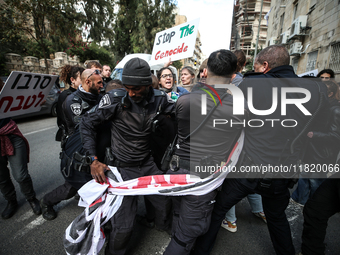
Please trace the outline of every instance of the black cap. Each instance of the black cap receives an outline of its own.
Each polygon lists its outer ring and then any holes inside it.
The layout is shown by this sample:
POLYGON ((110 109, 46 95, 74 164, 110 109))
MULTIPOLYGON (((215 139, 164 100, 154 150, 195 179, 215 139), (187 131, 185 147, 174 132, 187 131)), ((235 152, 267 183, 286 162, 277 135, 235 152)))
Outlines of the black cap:
POLYGON ((152 79, 151 74, 150 67, 146 61, 142 59, 138 58, 133 58, 127 62, 124 66, 122 76, 122 83, 125 85, 140 86, 147 85, 151 85, 152 83, 152 79))

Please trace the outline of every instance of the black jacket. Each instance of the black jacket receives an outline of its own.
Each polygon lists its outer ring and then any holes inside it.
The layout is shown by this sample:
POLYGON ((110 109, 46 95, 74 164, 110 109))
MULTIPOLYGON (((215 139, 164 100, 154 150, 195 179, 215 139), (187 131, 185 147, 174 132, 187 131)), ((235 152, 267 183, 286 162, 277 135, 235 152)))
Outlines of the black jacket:
POLYGON ((78 90, 73 93, 69 96, 66 99, 63 105, 63 110, 65 117, 66 127, 66 131, 68 135, 72 134, 76 125, 79 124, 81 119, 84 114, 96 105, 98 104, 102 96, 86 92, 80 88, 82 87, 80 85, 78 89, 78 90))
POLYGON ((150 138, 152 130, 152 119, 158 110, 166 114, 173 113, 174 103, 164 92, 150 88, 148 96, 140 103, 135 103, 128 95, 125 89, 119 89, 113 90, 106 94, 100 101, 99 106, 88 112, 83 117, 80 126, 85 150, 91 155, 97 155, 95 146, 96 128, 107 119, 111 122, 111 151, 118 160, 128 163, 142 161, 150 154, 150 138))
MULTIPOLYGON (((295 73, 291 66, 286 65, 274 68, 266 73, 251 73, 247 74, 239 86, 243 93, 246 99, 252 99, 252 102, 248 101, 250 113, 249 117, 251 125, 246 125, 246 133, 244 146, 244 150, 256 164, 287 165, 297 162, 306 140, 308 131, 318 129, 317 125, 325 123, 321 118, 325 116, 329 108, 327 97, 327 89, 325 85, 318 81, 312 81, 308 79, 299 78, 295 73), (320 99, 320 92, 324 103, 316 119, 310 129, 305 131, 294 145, 294 153, 291 155, 290 146, 293 140, 301 133, 308 122, 311 118, 311 115, 306 115, 294 104, 286 104, 286 113, 281 107, 281 97, 285 95, 281 92, 283 88, 293 89, 300 88, 307 89, 310 93, 311 98, 306 102, 301 105, 312 115, 316 112, 320 99), (275 101, 277 104, 276 108, 272 113, 264 115, 257 114, 252 113, 252 107, 257 110, 270 110, 275 101), (273 88, 277 88, 277 97, 273 101, 273 88), (252 95, 248 94, 250 87, 252 90, 252 95), (254 127, 259 125, 265 123, 260 127, 254 127)), ((286 98, 289 100, 304 99, 305 95, 301 93, 286 93, 286 98)))
POLYGON ((330 114, 328 115, 328 119, 326 123, 323 123, 325 130, 323 131, 312 131, 314 136, 310 139, 310 143, 305 158, 304 163, 324 164, 336 164, 336 159, 340 149, 340 102, 337 100, 331 100, 330 105, 331 103, 330 114))

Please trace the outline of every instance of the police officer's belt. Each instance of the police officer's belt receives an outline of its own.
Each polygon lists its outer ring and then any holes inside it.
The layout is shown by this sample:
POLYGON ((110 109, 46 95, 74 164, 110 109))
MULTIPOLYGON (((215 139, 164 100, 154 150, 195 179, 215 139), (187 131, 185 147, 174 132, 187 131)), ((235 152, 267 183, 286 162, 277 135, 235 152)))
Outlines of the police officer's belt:
POLYGON ((141 166, 149 159, 150 155, 150 153, 147 157, 140 161, 134 162, 129 163, 121 161, 115 158, 113 162, 112 163, 113 166, 118 167, 132 167, 141 166))

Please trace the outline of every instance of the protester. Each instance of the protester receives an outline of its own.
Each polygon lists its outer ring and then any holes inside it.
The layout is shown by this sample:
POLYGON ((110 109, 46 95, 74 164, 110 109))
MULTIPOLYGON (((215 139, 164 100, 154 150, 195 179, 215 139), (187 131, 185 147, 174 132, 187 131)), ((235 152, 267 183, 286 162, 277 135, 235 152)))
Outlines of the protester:
MULTIPOLYGON (((125 64, 122 75, 122 81, 125 89, 119 89, 105 95, 101 101, 98 108, 85 114, 81 122, 81 129, 84 146, 91 162, 91 173, 94 179, 98 182, 107 182, 105 171, 109 169, 107 165, 97 160, 97 152, 95 148, 96 142, 96 127, 106 120, 110 120, 111 124, 111 149, 114 159, 110 164, 117 167, 123 179, 128 180, 144 176, 163 173, 157 167, 150 153, 150 137, 152 133, 152 119, 160 108, 164 114, 170 114, 173 110, 174 102, 168 98, 164 92, 151 88, 152 81, 150 68, 147 62, 138 58, 133 58, 125 64)), ((137 197, 133 196, 125 196, 119 209, 111 219, 112 229, 109 236, 105 254, 125 254, 128 242, 132 233, 137 209, 137 197)), ((167 205, 167 200, 158 196, 149 196, 148 198, 152 203, 155 208, 156 220, 156 225, 165 230, 169 227, 169 205, 167 205)))
POLYGON ((320 71, 317 76, 317 77, 322 79, 324 81, 328 80, 333 79, 335 78, 335 74, 333 70, 329 69, 325 69, 321 71, 320 71))
POLYGON ((91 60, 93 61, 89 61, 86 65, 86 69, 96 69, 100 71, 100 73, 102 73, 103 67, 98 61, 91 60))
POLYGON ((156 75, 152 74, 151 73, 152 79, 152 87, 155 89, 159 89, 159 81, 156 75))
MULTIPOLYGON (((243 75, 239 72, 242 71, 242 70, 246 63, 246 57, 243 51, 241 50, 237 50, 233 52, 237 58, 237 67, 234 75, 232 76, 231 83, 237 86, 242 82, 243 78, 243 75)), ((263 211, 262 202, 261 196, 258 194, 249 194, 247 197, 249 203, 251 207, 252 211, 253 214, 261 219, 266 223, 266 219, 265 215, 263 211)), ((237 221, 235 209, 234 205, 226 214, 221 226, 227 230, 231 232, 236 232, 237 230, 237 226, 236 221, 237 221)))
MULTIPOLYGON (((249 119, 262 120, 265 124, 260 127, 252 125, 246 125, 246 135, 242 154, 239 160, 239 165, 243 168, 264 166, 286 166, 295 165, 299 160, 300 153, 303 149, 301 145, 307 138, 305 129, 308 122, 313 117, 306 115, 297 107, 288 107, 281 109, 280 97, 276 109, 265 115, 255 114, 256 109, 270 109, 272 105, 272 89, 277 87, 280 96, 282 89, 288 86, 308 89, 311 94, 310 100, 303 105, 313 115, 319 107, 318 115, 314 117, 315 123, 328 109, 320 105, 321 99, 327 92, 324 84, 312 83, 305 79, 298 78, 289 64, 291 58, 286 48, 281 45, 273 45, 264 49, 256 56, 254 67, 256 73, 249 73, 239 86, 244 96, 248 98, 248 88, 252 88, 252 110, 249 110, 249 119), (272 123, 265 123, 265 119, 283 119, 295 119, 297 124, 292 128, 288 128, 281 125, 271 125, 272 123), (286 111, 284 116, 280 115, 282 110, 286 111), (320 98, 319 91, 323 92, 320 98)), ((212 249, 223 218, 228 210, 248 194, 257 193, 261 195, 264 212, 266 216, 268 229, 276 254, 295 255, 295 251, 292 241, 289 223, 285 214, 290 195, 288 188, 292 186, 292 173, 279 172, 276 176, 272 173, 260 175, 251 173, 247 174, 231 174, 230 177, 241 177, 237 179, 227 178, 216 198, 216 203, 211 218, 211 224, 207 233, 197 239, 195 247, 195 254, 209 254, 212 249)), ((290 99, 299 99, 300 93, 288 93, 290 99)))
POLYGON ((190 92, 191 91, 194 84, 195 76, 195 71, 192 67, 188 66, 186 66, 181 69, 181 80, 182 84, 181 86, 186 89, 186 90, 190 92))
POLYGON ((197 78, 199 82, 204 83, 205 83, 206 79, 206 77, 204 75, 204 69, 208 68, 207 67, 207 63, 208 59, 205 59, 200 66, 199 71, 198 75, 197 73, 197 78))
MULTIPOLYGON (((103 85, 102 83, 102 79, 98 70, 86 69, 81 76, 82 83, 74 93, 67 97, 63 105, 64 115, 65 115, 67 136, 70 137, 75 133, 83 115, 93 107, 98 104, 101 97, 99 93, 103 85)), ((56 218, 57 214, 53 207, 55 205, 64 200, 69 199, 75 195, 80 187, 88 181, 92 179, 90 173, 73 171, 75 166, 66 160, 67 158, 65 154, 65 149, 63 147, 61 169, 65 179, 64 183, 47 194, 41 199, 40 204, 41 205, 43 218, 47 220, 52 220, 56 218), (64 169, 68 169, 73 172, 66 173, 64 169)))
POLYGON ((176 86, 174 83, 174 76, 170 68, 166 67, 162 67, 157 73, 157 77, 159 81, 159 85, 160 89, 168 94, 170 98, 176 101, 181 95, 189 93, 185 88, 176 86))
POLYGON ((241 73, 242 70, 246 64, 246 57, 245 53, 241 50, 235 50, 234 53, 236 56, 238 61, 237 68, 232 80, 232 85, 233 83, 236 87, 237 86, 241 83, 243 79, 243 75, 241 73))
MULTIPOLYGON (((331 105, 330 112, 327 116, 327 121, 323 123, 324 129, 320 131, 310 131, 307 135, 310 139, 304 161, 304 163, 317 165, 320 164, 334 165, 340 149, 340 105, 339 86, 334 82, 329 80, 323 82, 326 84, 328 91, 328 97, 331 105)), ((314 193, 321 184, 327 177, 327 172, 321 172, 311 175, 307 173, 307 178, 302 178, 306 175, 303 171, 300 176, 296 190, 292 194, 292 200, 300 205, 304 206, 308 199, 312 197, 314 193)))
MULTIPOLYGON (((11 218, 15 213, 18 207, 15 188, 11 179, 8 164, 9 162, 13 178, 18 182, 21 191, 30 205, 35 215, 41 215, 41 209, 34 190, 31 177, 28 171, 29 153, 29 145, 27 139, 23 136, 15 122, 10 118, 4 118, 0 120, 0 174, 0 190, 4 197, 7 201, 7 205, 1 215, 3 219, 11 218)), ((0 93, 4 85, 3 81, 0 78, 0 93)))
POLYGON ((59 95, 57 105, 57 124, 59 128, 56 134, 56 141, 61 141, 63 137, 66 133, 66 123, 62 106, 67 96, 76 91, 81 83, 81 75, 82 73, 85 69, 81 67, 77 66, 76 66, 67 65, 63 66, 60 72, 60 80, 69 85, 69 88, 65 90, 59 95))
MULTIPOLYGON (((206 116, 201 114, 201 97, 207 93, 199 88, 210 89, 206 86, 200 83, 194 87, 192 92, 181 96, 176 103, 176 117, 178 128, 178 138, 176 142, 176 149, 173 157, 170 163, 171 169, 166 173, 171 174, 192 174, 197 175, 201 178, 206 177, 213 173, 207 173, 203 171, 195 171, 196 166, 207 166, 205 162, 210 162, 209 166, 221 165, 221 162, 226 162, 228 157, 232 150, 234 145, 242 130, 242 126, 231 127, 227 125, 220 125, 214 128, 209 124, 202 124, 206 116), (197 133, 191 133, 193 130, 197 130, 197 133)), ((214 205, 214 201, 217 191, 215 190, 204 195, 198 196, 191 195, 189 196, 173 197, 173 217, 172 238, 164 253, 165 255, 182 254, 190 254, 191 250, 197 237, 205 233, 209 227, 210 221, 210 216, 214 205)), ((209 58, 204 74, 207 78, 207 84, 229 84, 231 77, 235 70, 237 61, 235 55, 231 52, 227 50, 220 50, 212 53, 209 58)), ((210 117, 212 119, 220 118, 222 116, 236 122, 242 121, 242 119, 232 114, 232 107, 233 97, 225 89, 215 88, 214 90, 221 96, 222 103, 216 107, 212 98, 207 97, 207 108, 213 111, 210 117)))
POLYGON ((103 83, 106 84, 112 80, 110 76, 111 74, 111 70, 110 66, 106 65, 103 65, 103 69, 102 74, 103 83))
POLYGON ((105 90, 106 93, 114 89, 123 88, 123 84, 122 84, 121 80, 117 79, 113 79, 115 80, 112 80, 108 82, 106 87, 105 90))

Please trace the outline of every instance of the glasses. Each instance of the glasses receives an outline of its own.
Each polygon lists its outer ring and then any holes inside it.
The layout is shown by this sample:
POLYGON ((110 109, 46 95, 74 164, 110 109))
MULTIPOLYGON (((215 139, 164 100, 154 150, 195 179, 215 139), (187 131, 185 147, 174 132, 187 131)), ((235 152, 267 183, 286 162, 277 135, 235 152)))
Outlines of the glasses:
POLYGON ((173 78, 173 75, 171 74, 165 74, 161 75, 161 78, 167 78, 165 77, 173 78))
POLYGON ((89 79, 95 72, 95 74, 100 75, 101 73, 99 70, 95 69, 93 73, 92 73, 86 78, 89 79))

